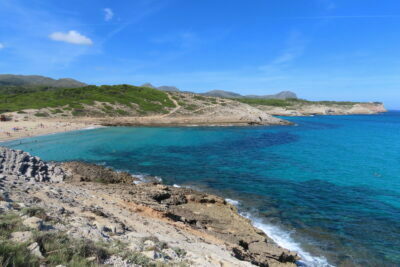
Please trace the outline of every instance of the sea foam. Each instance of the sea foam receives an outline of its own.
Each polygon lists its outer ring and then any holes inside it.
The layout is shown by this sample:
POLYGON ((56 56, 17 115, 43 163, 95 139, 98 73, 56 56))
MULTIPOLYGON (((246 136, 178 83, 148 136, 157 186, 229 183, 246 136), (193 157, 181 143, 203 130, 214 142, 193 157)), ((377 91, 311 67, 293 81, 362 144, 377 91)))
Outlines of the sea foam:
POLYGON ((295 252, 300 256, 302 260, 298 262, 298 266, 315 267, 333 267, 333 265, 329 264, 326 258, 324 257, 313 256, 308 252, 302 249, 301 245, 292 239, 290 232, 283 230, 277 226, 269 224, 264 223, 261 219, 255 217, 248 213, 241 213, 242 216, 247 218, 251 220, 254 226, 261 230, 277 244, 282 247, 295 252))

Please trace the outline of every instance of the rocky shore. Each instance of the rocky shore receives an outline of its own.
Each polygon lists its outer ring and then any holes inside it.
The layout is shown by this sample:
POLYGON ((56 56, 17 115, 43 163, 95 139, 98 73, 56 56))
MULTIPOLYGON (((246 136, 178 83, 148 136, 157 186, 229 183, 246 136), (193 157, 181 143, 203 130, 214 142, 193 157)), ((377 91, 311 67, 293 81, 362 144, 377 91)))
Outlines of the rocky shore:
POLYGON ((260 230, 252 226, 249 220, 239 215, 236 208, 219 197, 190 189, 167 186, 156 182, 144 183, 135 183, 137 179, 126 173, 113 171, 104 167, 80 162, 69 162, 58 164, 45 162, 24 152, 1 147, 0 152, 0 214, 2 221, 0 239, 0 246, 4 247, 3 251, 10 251, 0 256, 0 261, 15 260, 19 253, 11 249, 18 247, 19 251, 26 252, 25 261, 37 262, 46 266, 67 265, 80 261, 80 266, 98 265, 127 266, 294 266, 299 257, 294 253, 280 247, 260 230), (72 246, 78 250, 68 256, 72 246))
POLYGON ((265 106, 261 105, 257 106, 257 108, 275 116, 301 116, 324 115, 366 115, 383 113, 387 111, 382 103, 362 103, 336 104, 333 102, 328 104, 314 103, 311 102, 306 104, 300 102, 287 107, 283 107, 265 106))

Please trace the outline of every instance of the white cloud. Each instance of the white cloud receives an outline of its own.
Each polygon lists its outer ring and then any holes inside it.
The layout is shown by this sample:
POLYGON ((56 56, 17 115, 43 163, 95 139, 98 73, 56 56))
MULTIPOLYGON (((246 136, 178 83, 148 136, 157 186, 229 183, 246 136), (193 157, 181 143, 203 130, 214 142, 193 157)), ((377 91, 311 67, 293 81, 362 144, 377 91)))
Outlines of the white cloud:
POLYGON ((93 43, 91 39, 85 36, 74 30, 71 30, 66 33, 60 32, 55 32, 53 33, 49 36, 51 40, 65 42, 80 45, 92 45, 93 43))
POLYGON ((288 67, 292 64, 292 62, 303 55, 305 48, 306 42, 303 37, 301 33, 297 32, 292 32, 289 37, 286 43, 286 47, 281 54, 280 54, 267 64, 259 67, 259 70, 266 72, 271 73, 279 72, 288 67))
POLYGON ((103 11, 105 12, 104 16, 105 15, 104 19, 106 20, 104 21, 109 21, 113 18, 114 14, 112 10, 113 9, 108 8, 104 8, 103 11))
POLYGON ((0 43, 0 49, 3 49, 5 47, 4 44, 0 43))

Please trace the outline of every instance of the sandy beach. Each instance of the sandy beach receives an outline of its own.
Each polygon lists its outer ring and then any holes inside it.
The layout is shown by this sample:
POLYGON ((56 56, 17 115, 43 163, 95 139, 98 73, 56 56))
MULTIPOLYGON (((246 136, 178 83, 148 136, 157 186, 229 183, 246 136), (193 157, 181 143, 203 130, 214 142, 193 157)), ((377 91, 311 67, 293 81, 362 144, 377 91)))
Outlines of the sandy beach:
POLYGON ((10 121, 0 122, 0 142, 9 141, 29 137, 50 134, 78 130, 87 128, 98 127, 102 126, 88 122, 74 122, 67 120, 39 120, 25 121, 18 120, 10 121))

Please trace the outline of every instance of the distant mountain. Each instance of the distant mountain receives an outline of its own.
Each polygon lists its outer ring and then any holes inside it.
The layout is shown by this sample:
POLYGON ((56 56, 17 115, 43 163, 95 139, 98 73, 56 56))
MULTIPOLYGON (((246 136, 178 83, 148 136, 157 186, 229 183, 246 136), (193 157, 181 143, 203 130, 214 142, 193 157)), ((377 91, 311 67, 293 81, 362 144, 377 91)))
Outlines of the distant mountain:
POLYGON ((269 99, 297 99, 297 95, 293 92, 289 91, 283 91, 276 94, 270 95, 247 95, 242 97, 248 98, 252 98, 269 99))
POLYGON ((86 86, 86 84, 73 79, 67 78, 58 79, 58 80, 47 77, 36 75, 20 75, 4 74, 0 74, 0 86, 45 86, 59 88, 74 88, 86 86))
POLYGON ((242 95, 232 92, 221 90, 214 90, 201 94, 203 95, 215 97, 230 98, 238 98, 242 97, 242 95))
POLYGON ((150 83, 146 83, 142 85, 142 87, 146 87, 160 90, 165 91, 169 91, 178 92, 180 91, 177 87, 173 86, 160 86, 158 87, 154 86, 150 83))
POLYGON ((244 95, 244 96, 233 92, 221 90, 213 90, 202 94, 204 95, 213 97, 234 98, 249 98, 270 99, 287 99, 292 98, 297 99, 297 95, 293 92, 289 91, 283 91, 279 93, 272 95, 244 95))

